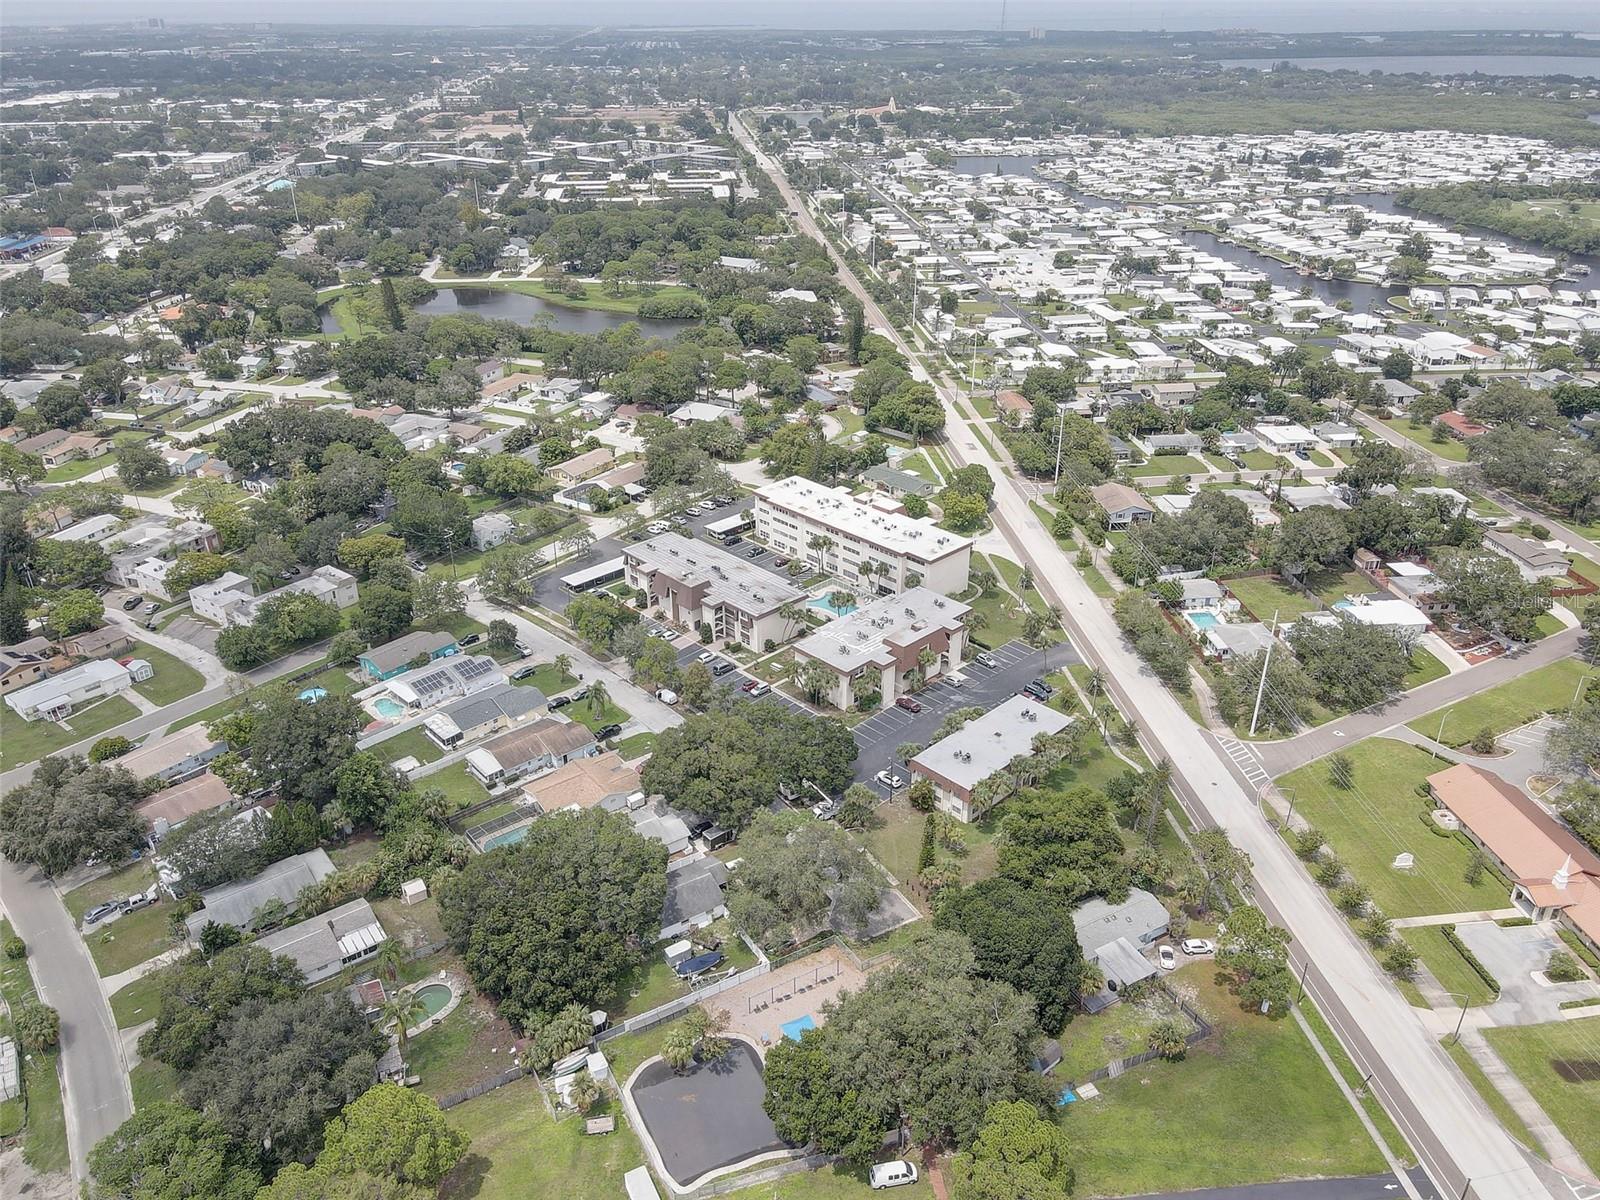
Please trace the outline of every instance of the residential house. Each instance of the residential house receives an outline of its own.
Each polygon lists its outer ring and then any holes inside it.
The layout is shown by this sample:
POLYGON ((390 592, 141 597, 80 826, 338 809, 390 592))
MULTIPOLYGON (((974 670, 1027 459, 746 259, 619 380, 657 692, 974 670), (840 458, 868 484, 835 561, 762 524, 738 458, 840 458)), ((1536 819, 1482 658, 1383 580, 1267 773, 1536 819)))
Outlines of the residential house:
POLYGON ((185 918, 190 940, 196 942, 204 926, 213 922, 246 930, 252 928, 252 919, 265 906, 290 912, 302 889, 333 874, 334 866, 326 851, 319 847, 275 862, 254 875, 201 893, 202 907, 185 918))
POLYGON ((229 619, 230 610, 242 600, 247 600, 254 595, 254 587, 251 581, 237 572, 228 571, 211 582, 191 588, 188 597, 194 615, 222 626, 236 623, 229 619))
POLYGON ((620 755, 613 750, 590 756, 579 757, 524 784, 522 790, 523 799, 541 813, 585 809, 598 806, 620 805, 639 791, 640 778, 638 771, 626 765, 620 755))
POLYGON ((151 559, 172 560, 184 552, 221 551, 221 540, 214 527, 203 521, 183 520, 169 524, 166 520, 154 518, 139 521, 119 531, 104 543, 112 563, 106 574, 107 581, 118 586, 128 586, 133 583, 136 570, 151 559))
POLYGON ((61 640, 60 645, 67 654, 75 658, 86 659, 103 659, 113 657, 131 649, 135 644, 133 637, 119 626, 107 625, 100 628, 72 635, 61 640))
POLYGON ((474 518, 471 525, 471 545, 478 551, 488 550, 504 543, 513 536, 517 527, 515 521, 504 513, 490 512, 474 518))
POLYGON ((897 498, 909 495, 915 495, 925 498, 932 497, 938 490, 937 485, 919 476, 880 464, 868 468, 861 474, 862 481, 877 489, 897 498))
POLYGON ((1570 564, 1565 554, 1543 544, 1501 530, 1493 529, 1485 533, 1483 542, 1484 548, 1512 562, 1525 581, 1533 582, 1542 579, 1563 579, 1569 574, 1570 564))
POLYGON ((414 631, 376 647, 364 651, 357 660, 368 680, 383 681, 407 671, 414 659, 424 655, 433 660, 459 653, 460 648, 454 636, 448 632, 414 631))
POLYGON ((1186 433, 1152 435, 1144 439, 1150 454, 1154 456, 1177 455, 1186 455, 1200 452, 1203 448, 1203 440, 1198 434, 1186 433))
POLYGON ((50 642, 42 636, 36 636, 0 649, 0 696, 47 678, 57 655, 50 642))
POLYGON ((1249 657, 1266 651, 1272 644, 1272 635, 1267 626, 1259 622, 1243 622, 1237 623, 1219 622, 1202 629, 1202 649, 1210 656, 1223 661, 1249 657))
POLYGON ((526 726, 500 735, 467 753, 466 761, 469 772, 486 787, 491 789, 522 776, 548 771, 579 758, 598 755, 599 748, 592 733, 583 724, 546 716, 526 726))
POLYGON ((937 807, 964 822, 978 820, 992 803, 980 786, 1017 757, 1033 755, 1033 741, 1038 736, 1059 733, 1074 719, 1027 696, 1013 696, 956 732, 923 749, 908 764, 911 774, 928 779, 934 788, 937 807))
POLYGON ((1469 837, 1488 854, 1500 871, 1512 881, 1511 903, 1534 921, 1556 920, 1581 938, 1593 951, 1600 952, 1600 858, 1564 825, 1517 788, 1494 775, 1468 764, 1457 764, 1426 778, 1435 800, 1457 818, 1469 837))
POLYGON ((1333 449, 1350 449, 1360 444, 1363 440, 1359 431, 1350 426, 1334 422, 1322 422, 1312 426, 1312 431, 1323 444, 1333 449))
POLYGON ((1018 391, 1003 389, 996 392, 994 398, 994 406, 997 413, 1014 422, 1020 422, 1030 417, 1033 411, 1033 404, 1018 391))
POLYGON ((710 854, 669 863, 666 874, 667 888, 663 908, 659 937, 662 941, 680 938, 728 914, 723 890, 729 878, 728 867, 723 861, 710 854))
POLYGON ((754 649, 786 642, 804 624, 794 614, 807 595, 787 579, 718 547, 671 532, 622 548, 626 586, 646 592, 650 608, 664 611, 669 620, 691 626, 710 625, 714 641, 735 642, 754 649))
POLYGON ((120 756, 116 763, 141 780, 155 780, 168 784, 181 783, 205 771, 207 764, 228 749, 227 743, 211 736, 207 731, 205 723, 201 722, 166 736, 157 738, 120 756))
POLYGON ((254 944, 270 954, 288 957, 299 967, 308 985, 314 985, 337 974, 345 968, 373 957, 389 937, 366 899, 357 899, 307 920, 262 936, 254 944))
POLYGON ((365 698, 374 692, 383 692, 408 709, 417 710, 434 707, 459 697, 472 695, 505 682, 505 675, 490 655, 470 655, 457 653, 429 661, 426 665, 413 668, 388 678, 383 688, 361 693, 358 698, 365 698))
POLYGON ((564 484, 571 484, 583 481, 607 469, 616 457, 610 448, 602 446, 577 455, 563 462, 551 465, 547 472, 552 478, 564 484))
POLYGON ((503 682, 459 699, 429 716, 423 724, 426 733, 444 749, 451 750, 522 724, 546 712, 548 700, 539 689, 503 682))
POLYGON ((115 514, 108 513, 91 516, 46 535, 49 540, 60 542, 79 542, 102 543, 110 540, 123 524, 122 518, 115 514))
POLYGON ((924 684, 957 670, 965 659, 968 631, 963 619, 971 607, 922 586, 875 600, 827 623, 793 645, 796 660, 818 662, 829 670, 831 681, 822 699, 841 712, 855 707, 861 698, 876 695, 880 705, 888 705, 924 684))
POLYGON ((1133 888, 1124 902, 1113 904, 1102 898, 1090 899, 1073 910, 1071 916, 1084 961, 1098 966, 1107 986, 1100 992, 1084 998, 1084 1007, 1093 1014, 1119 1001, 1121 991, 1158 975, 1157 965, 1142 952, 1168 933, 1171 916, 1157 898, 1143 889, 1133 888))
POLYGON ((1217 581, 1207 578, 1191 578, 1178 580, 1181 597, 1179 606, 1185 611, 1216 611, 1223 608, 1226 596, 1223 588, 1217 581))
POLYGON ((1273 424, 1263 423, 1256 426, 1255 433, 1265 449, 1274 454, 1294 454, 1306 452, 1316 444, 1317 436, 1310 430, 1299 424, 1273 424))
POLYGON ((135 805, 134 811, 149 829, 153 839, 157 840, 192 817, 207 813, 233 803, 233 793, 221 778, 209 771, 204 771, 186 780, 161 789, 135 805))
POLYGON ((235 602, 222 605, 227 624, 247 624, 253 622, 263 606, 280 597, 291 594, 305 594, 342 610, 354 607, 359 601, 358 586, 355 577, 342 569, 330 566, 323 566, 315 569, 310 575, 258 596, 245 596, 235 602))
POLYGON ((1106 514, 1108 529, 1126 529, 1129 525, 1153 521, 1155 509, 1139 492, 1124 484, 1113 482, 1105 482, 1090 489, 1091 496, 1106 514))

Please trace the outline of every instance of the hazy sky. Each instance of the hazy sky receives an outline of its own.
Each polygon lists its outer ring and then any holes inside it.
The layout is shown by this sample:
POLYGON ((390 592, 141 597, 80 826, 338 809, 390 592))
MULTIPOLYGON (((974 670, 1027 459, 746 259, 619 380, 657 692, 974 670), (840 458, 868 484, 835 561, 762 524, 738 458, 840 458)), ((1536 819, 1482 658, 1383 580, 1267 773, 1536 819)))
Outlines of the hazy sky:
MULTIPOLYGON (((618 25, 710 25, 826 29, 998 28, 1002 0, 711 0, 528 0, 246 0, 224 5, 215 0, 5 0, 3 20, 8 23, 51 23, 130 19, 156 16, 185 21, 412 24, 571 24, 577 21, 618 25)), ((1007 0, 1006 25, 1012 29, 1040 26, 1062 29, 1203 29, 1246 27, 1284 31, 1529 28, 1600 31, 1600 6, 1592 0, 1346 0, 1071 0, 1007 0)))

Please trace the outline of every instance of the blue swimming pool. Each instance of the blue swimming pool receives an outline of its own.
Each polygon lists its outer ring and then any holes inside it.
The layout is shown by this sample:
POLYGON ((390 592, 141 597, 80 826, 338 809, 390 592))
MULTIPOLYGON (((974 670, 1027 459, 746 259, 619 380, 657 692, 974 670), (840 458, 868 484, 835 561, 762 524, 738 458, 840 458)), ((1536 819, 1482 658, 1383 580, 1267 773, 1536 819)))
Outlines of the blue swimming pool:
POLYGON ((377 698, 373 703, 373 709, 382 717, 392 720, 402 716, 406 710, 404 706, 392 698, 385 696, 377 698))
POLYGON ((1221 624, 1220 620, 1215 614, 1205 611, 1185 611, 1183 615, 1198 632, 1221 624))
POLYGON ((484 841, 482 850, 487 851, 502 846, 515 844, 525 839, 531 827, 531 822, 494 835, 484 841))
POLYGON ((837 606, 832 602, 831 595, 827 595, 808 601, 809 606, 828 612, 840 617, 845 616, 855 611, 858 606, 854 604, 837 606))
POLYGON ((809 1013, 798 1018, 784 1023, 781 1026, 784 1037, 794 1041, 799 1041, 805 1031, 816 1028, 815 1020, 809 1013))

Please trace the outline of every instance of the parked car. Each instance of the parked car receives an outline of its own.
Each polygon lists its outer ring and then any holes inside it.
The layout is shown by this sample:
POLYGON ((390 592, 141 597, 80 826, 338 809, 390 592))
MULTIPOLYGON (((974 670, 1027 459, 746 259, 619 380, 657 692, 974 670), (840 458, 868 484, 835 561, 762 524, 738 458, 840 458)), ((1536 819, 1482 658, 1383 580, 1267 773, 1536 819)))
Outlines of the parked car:
POLYGON ((515 645, 515 649, 519 656, 526 657, 532 654, 532 649, 519 641, 515 645))
POLYGON ((124 911, 131 912, 156 904, 157 896, 153 889, 149 892, 129 896, 121 905, 124 911))
POLYGON ((895 700, 896 706, 911 713, 919 713, 923 710, 920 702, 909 696, 901 696, 895 700))
POLYGON ((758 686, 759 681, 755 679, 750 679, 741 685, 740 690, 744 692, 752 692, 758 686))
POLYGON ((674 690, 664 688, 657 691, 656 696, 660 701, 668 705, 674 705, 678 703, 680 697, 674 690))
POLYGON ((570 700, 574 702, 583 700, 587 698, 589 693, 589 688, 585 686, 577 689, 569 693, 570 700))
POLYGON ((788 566, 790 559, 786 557, 780 557, 774 561, 774 566, 778 568, 783 568, 788 566))
POLYGON ((946 677, 946 681, 950 686, 959 687, 965 686, 968 681, 962 674, 952 674, 946 677))
POLYGON ((731 546, 743 541, 741 535, 733 534, 722 539, 724 547, 731 546))
POLYGON ((1164 970, 1170 971, 1175 969, 1178 962, 1176 953, 1170 945, 1164 944, 1158 947, 1157 955, 1160 966, 1164 970))
POLYGON ((982 652, 975 656, 974 660, 977 664, 989 669, 998 669, 1000 664, 996 658, 991 654, 987 652, 982 652))
POLYGON ((711 672, 715 677, 720 677, 734 670, 734 664, 726 660, 719 660, 711 666, 711 672))
POLYGON ((142 602, 142 596, 134 595, 123 601, 122 608, 127 611, 137 608, 142 602))
POLYGON ((510 675, 511 680, 518 681, 530 677, 536 673, 538 669, 535 665, 530 664, 516 669, 510 675))
POLYGON ((1043 693, 1046 698, 1054 694, 1055 689, 1043 680, 1037 678, 1032 680, 1030 686, 1035 689, 1043 693))
POLYGON ((121 902, 111 901, 93 907, 84 914, 83 921, 85 925, 93 925, 113 914, 121 911, 121 902))
POLYGON ((820 820, 831 820, 836 817, 842 805, 830 798, 812 806, 811 812, 814 817, 820 820))
POLYGON ((149 602, 144 607, 143 612, 147 615, 152 615, 158 612, 160 608, 159 602, 149 602))
POLYGON ((869 1175, 869 1185, 871 1189, 878 1190, 917 1183, 919 1177, 917 1167, 912 1162, 905 1160, 896 1160, 873 1165, 869 1175))
POLYGON ((757 682, 755 687, 750 690, 750 695, 755 698, 763 697, 772 691, 771 686, 763 682, 757 682))
POLYGON ((595 731, 595 736, 597 740, 602 740, 616 736, 622 732, 622 725, 617 723, 613 723, 601 727, 595 731))
POLYGON ((874 780, 883 786, 892 789, 897 789, 903 785, 903 781, 901 777, 885 769, 875 773, 874 780))
POLYGON ((702 652, 696 656, 696 661, 703 664, 710 663, 716 655, 709 650, 702 652))
POLYGON ((279 580, 291 581, 297 578, 299 572, 293 568, 279 573, 279 580))
POLYGON ((477 633, 471 633, 461 638, 459 644, 462 646, 469 646, 474 645, 481 640, 482 635, 477 633))
POLYGON ((556 696, 549 701, 549 709, 553 711, 568 706, 573 702, 571 696, 556 696))
POLYGON ((1203 955, 1215 953, 1215 943, 1207 939, 1199 938, 1188 938, 1181 943, 1181 950, 1188 955, 1203 955))
POLYGON ((1040 689, 1036 683, 1030 683, 1023 688, 1023 694, 1042 702, 1047 702, 1050 698, 1050 692, 1040 689))
POLYGON ((763 547, 754 546, 746 552, 746 557, 751 559, 758 558, 764 551, 763 547))

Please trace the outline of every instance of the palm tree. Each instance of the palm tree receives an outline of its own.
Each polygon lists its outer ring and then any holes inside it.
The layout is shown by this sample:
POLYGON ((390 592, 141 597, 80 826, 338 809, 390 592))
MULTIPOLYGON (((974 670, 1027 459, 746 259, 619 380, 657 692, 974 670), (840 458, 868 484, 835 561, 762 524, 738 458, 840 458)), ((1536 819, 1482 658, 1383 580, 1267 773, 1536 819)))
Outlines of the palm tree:
POLYGON ((397 979, 399 969, 406 962, 407 956, 404 949, 397 940, 391 938, 383 942, 374 960, 374 965, 394 983, 397 979))
POLYGON ((414 991, 401 991, 389 998, 380 1009, 380 1023, 395 1033, 399 1050, 403 1055, 407 1042, 407 1031, 423 1019, 426 1014, 426 1008, 414 991))
POLYGON ((811 537, 807 543, 808 549, 817 551, 817 566, 819 570, 825 569, 824 564, 827 550, 835 544, 834 539, 825 535, 818 534, 811 537))
POLYGON ((591 714, 597 717, 604 712, 610 698, 604 682, 598 679, 589 686, 588 698, 591 714))
POLYGON ((1085 680, 1085 689, 1091 697, 1099 696, 1105 689, 1105 678, 1103 673, 1100 669, 1096 668, 1090 671, 1085 680))
POLYGON ((563 653, 557 655, 552 664, 558 676, 563 678, 571 675, 571 669, 573 665, 573 659, 568 655, 563 653))

